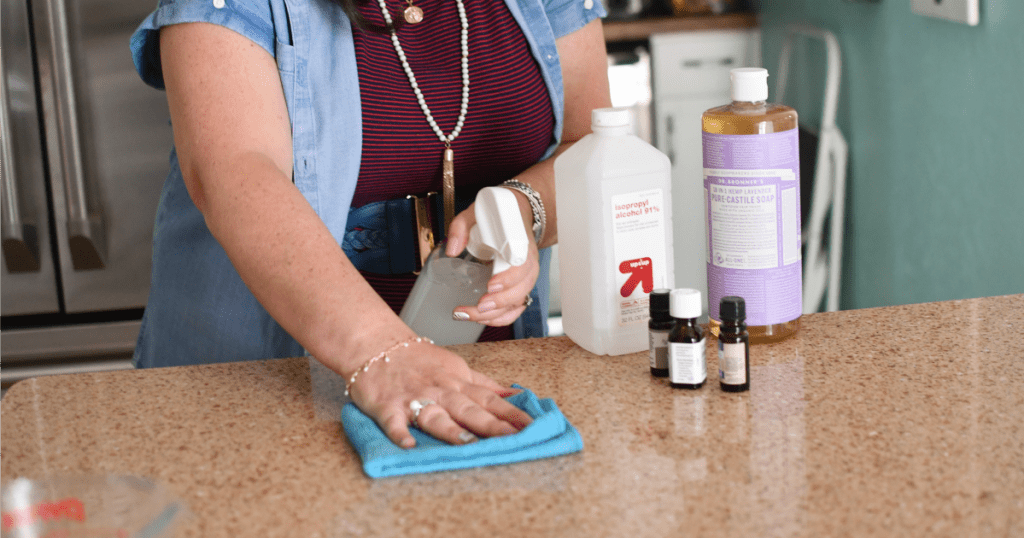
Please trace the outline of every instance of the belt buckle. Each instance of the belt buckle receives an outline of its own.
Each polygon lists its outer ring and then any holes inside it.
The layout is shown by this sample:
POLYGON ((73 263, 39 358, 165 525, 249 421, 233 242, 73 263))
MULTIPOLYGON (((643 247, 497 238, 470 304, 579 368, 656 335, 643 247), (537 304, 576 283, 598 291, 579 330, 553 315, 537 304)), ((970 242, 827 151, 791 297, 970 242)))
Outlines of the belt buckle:
POLYGON ((418 262, 417 268, 413 273, 418 275, 425 264, 427 259, 435 246, 434 231, 431 217, 431 207, 428 203, 428 200, 432 202, 437 195, 437 192, 431 192, 422 197, 408 194, 405 198, 413 202, 415 219, 415 229, 417 238, 418 262))

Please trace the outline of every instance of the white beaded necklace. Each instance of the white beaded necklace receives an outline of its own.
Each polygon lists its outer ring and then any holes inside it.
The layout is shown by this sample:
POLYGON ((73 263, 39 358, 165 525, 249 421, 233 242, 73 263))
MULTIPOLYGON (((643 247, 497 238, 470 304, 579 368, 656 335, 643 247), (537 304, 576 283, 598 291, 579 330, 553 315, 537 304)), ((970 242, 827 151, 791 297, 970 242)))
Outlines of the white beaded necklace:
POLYGON ((461 24, 461 49, 462 91, 460 113, 454 129, 448 136, 440 129, 433 117, 422 93, 419 88, 414 74, 408 62, 395 30, 391 16, 386 6, 385 0, 377 0, 385 21, 390 30, 392 44, 401 63, 428 123, 445 147, 442 163, 442 184, 445 218, 444 228, 446 233, 454 214, 454 154, 450 144, 459 134, 464 124, 469 102, 468 35, 468 20, 462 0, 456 0, 461 24))

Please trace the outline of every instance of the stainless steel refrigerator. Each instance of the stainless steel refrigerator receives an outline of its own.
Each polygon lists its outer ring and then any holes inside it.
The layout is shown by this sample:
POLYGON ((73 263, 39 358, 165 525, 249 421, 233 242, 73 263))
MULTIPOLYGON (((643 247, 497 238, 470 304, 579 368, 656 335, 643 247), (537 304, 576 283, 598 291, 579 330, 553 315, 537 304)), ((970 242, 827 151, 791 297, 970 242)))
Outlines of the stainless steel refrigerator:
POLYGON ((144 85, 134 71, 128 43, 132 31, 157 2, 133 0, 2 0, 2 50, 2 239, 2 366, 0 370, 3 386, 32 375, 130 367, 129 360, 148 293, 154 215, 167 169, 172 137, 165 95, 144 85))

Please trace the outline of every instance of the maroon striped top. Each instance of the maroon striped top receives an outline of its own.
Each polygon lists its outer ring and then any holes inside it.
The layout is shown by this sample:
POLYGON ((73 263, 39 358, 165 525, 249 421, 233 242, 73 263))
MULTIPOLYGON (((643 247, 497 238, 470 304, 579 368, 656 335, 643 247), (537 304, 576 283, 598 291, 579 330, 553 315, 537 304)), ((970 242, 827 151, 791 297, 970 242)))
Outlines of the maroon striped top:
MULTIPOLYGON (((477 189, 509 179, 538 161, 552 141, 554 118, 549 93, 523 33, 503 1, 464 0, 468 21, 470 100, 464 126, 453 144, 456 189, 460 198, 471 199, 477 189)), ((354 37, 363 113, 363 139, 361 167, 352 207, 376 201, 441 190, 441 161, 444 145, 427 122, 391 42, 390 35, 357 30, 354 37)), ((424 21, 400 27, 397 35, 433 117, 445 135, 450 134, 458 119, 462 92, 460 24, 456 3, 452 0, 414 0, 415 5, 423 9, 424 21)), ((398 313, 415 281, 415 275, 380 275, 362 273, 384 300, 398 313)), ((359 5, 368 24, 385 24, 377 0, 370 0, 359 5)), ((510 328, 486 329, 480 341, 511 338, 510 328)), ((401 19, 406 0, 385 0, 393 20, 401 19)))

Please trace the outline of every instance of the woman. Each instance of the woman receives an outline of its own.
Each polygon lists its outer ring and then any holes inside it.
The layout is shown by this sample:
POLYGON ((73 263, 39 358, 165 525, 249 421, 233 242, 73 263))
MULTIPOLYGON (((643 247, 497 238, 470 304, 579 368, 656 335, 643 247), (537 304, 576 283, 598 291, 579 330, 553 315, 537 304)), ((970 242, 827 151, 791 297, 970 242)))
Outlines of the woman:
MULTIPOLYGON (((585 0, 164 0, 131 39, 139 74, 152 86, 166 88, 176 143, 155 226, 153 285, 134 359, 139 367, 311 355, 348 380, 352 399, 401 447, 415 446, 409 424, 450 443, 473 442, 477 437, 514 433, 529 423, 530 417, 501 399, 514 392, 468 367, 462 358, 415 335, 396 315, 412 281, 407 237, 390 238, 383 247, 361 242, 368 227, 388 238, 408 226, 409 196, 442 190, 442 157, 449 148, 453 153, 457 195, 470 201, 478 188, 516 178, 515 190, 532 243, 528 263, 495 276, 478 304, 457 308, 453 317, 504 328, 522 315, 548 258, 538 250, 557 242, 552 158, 589 132, 589 110, 609 104, 600 4, 585 0), (546 221, 536 227, 532 203, 545 206, 546 221)), ((470 208, 449 221, 446 250, 450 256, 462 252, 475 219, 470 208)))

